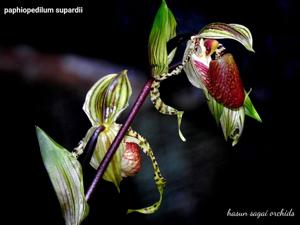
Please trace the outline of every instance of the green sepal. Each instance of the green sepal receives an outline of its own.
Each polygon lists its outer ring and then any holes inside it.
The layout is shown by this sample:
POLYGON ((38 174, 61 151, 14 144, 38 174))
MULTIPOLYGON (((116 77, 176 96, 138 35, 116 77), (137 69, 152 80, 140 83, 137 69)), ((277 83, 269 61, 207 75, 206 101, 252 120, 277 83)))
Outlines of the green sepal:
POLYGON ((67 150, 57 143, 42 130, 38 127, 36 127, 36 131, 39 143, 41 153, 43 161, 57 196, 59 201, 64 219, 66 225, 79 225, 86 216, 88 215, 89 209, 84 193, 82 169, 80 164, 74 156, 67 150))
POLYGON ((155 77, 168 72, 168 64, 172 59, 175 53, 173 49, 168 58, 167 47, 167 42, 176 36, 176 21, 173 14, 166 4, 165 0, 163 0, 159 8, 155 17, 149 38, 148 48, 149 50, 149 57, 150 63, 152 70, 152 76, 155 77))
POLYGON ((235 40, 239 42, 248 50, 252 52, 254 52, 253 47, 253 42, 252 35, 249 29, 246 27, 242 25, 238 24, 215 23, 211 23, 207 25, 199 32, 199 37, 201 38, 214 39, 231 39, 235 40))
POLYGON ((95 83, 88 92, 86 96, 85 102, 83 106, 83 109, 93 126, 98 126, 104 124, 108 125, 115 122, 120 113, 125 110, 128 105, 129 99, 131 95, 132 91, 130 83, 127 76, 127 70, 123 70, 120 74, 110 74, 105 76, 95 83))

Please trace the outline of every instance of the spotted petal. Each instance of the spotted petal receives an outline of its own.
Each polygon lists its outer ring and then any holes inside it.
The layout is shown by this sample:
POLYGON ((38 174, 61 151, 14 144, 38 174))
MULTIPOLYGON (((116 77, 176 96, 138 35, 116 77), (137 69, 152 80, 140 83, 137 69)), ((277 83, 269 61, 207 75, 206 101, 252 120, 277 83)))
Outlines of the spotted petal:
POLYGON ((143 151, 150 159, 151 160, 154 172, 154 179, 155 183, 160 195, 159 200, 150 206, 139 209, 130 209, 129 208, 128 213, 137 212, 144 214, 151 214, 158 210, 161 204, 163 196, 164 188, 165 188, 166 180, 162 177, 158 164, 156 160, 153 152, 147 140, 139 134, 133 130, 129 130, 125 138, 125 140, 129 142, 133 142, 137 144, 141 147, 143 151))

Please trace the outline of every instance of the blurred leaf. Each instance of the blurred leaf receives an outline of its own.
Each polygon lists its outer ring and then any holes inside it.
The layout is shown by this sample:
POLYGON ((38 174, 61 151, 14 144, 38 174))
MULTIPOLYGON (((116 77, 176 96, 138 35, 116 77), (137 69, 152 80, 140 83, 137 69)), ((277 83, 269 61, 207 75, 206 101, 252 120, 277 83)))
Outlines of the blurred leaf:
POLYGON ((253 45, 253 42, 251 33, 248 28, 242 25, 238 24, 215 23, 214 23, 212 23, 205 26, 199 33, 199 37, 201 38, 216 39, 232 39, 237 41, 241 43, 248 50, 254 52, 252 45, 253 45))
POLYGON ((40 148, 41 154, 47 171, 59 201, 65 221, 66 225, 79 225, 83 219, 87 216, 89 209, 88 205, 85 198, 83 184, 83 180, 82 169, 80 164, 72 154, 67 150, 58 144, 46 134, 43 130, 36 126, 36 130, 40 148))
MULTIPOLYGON (((90 163, 93 168, 97 169, 114 139, 118 132, 120 128, 120 124, 113 123, 103 131, 99 134, 94 153, 93 155, 90 163)), ((124 146, 123 143, 121 143, 109 164, 104 174, 103 179, 110 182, 114 183, 118 191, 119 192, 121 191, 120 190, 119 186, 122 179, 121 172, 121 161, 124 150, 124 146)))
POLYGON ((131 86, 127 76, 127 70, 123 70, 120 74, 111 74, 107 75, 94 84, 87 94, 83 108, 84 111, 90 120, 93 126, 98 126, 104 124, 110 124, 115 122, 120 113, 128 106, 128 102, 132 92, 131 86))
POLYGON ((262 122, 262 121, 258 113, 252 103, 249 96, 250 93, 248 92, 245 96, 244 104, 245 110, 245 114, 250 117, 260 122, 262 122))
POLYGON ((172 59, 174 55, 174 49, 170 54, 168 58, 167 49, 167 42, 171 39, 176 36, 176 21, 171 11, 166 4, 165 0, 162 0, 160 7, 157 12, 154 21, 149 38, 149 56, 150 64, 152 68, 152 75, 155 77, 168 72, 168 64, 172 59))

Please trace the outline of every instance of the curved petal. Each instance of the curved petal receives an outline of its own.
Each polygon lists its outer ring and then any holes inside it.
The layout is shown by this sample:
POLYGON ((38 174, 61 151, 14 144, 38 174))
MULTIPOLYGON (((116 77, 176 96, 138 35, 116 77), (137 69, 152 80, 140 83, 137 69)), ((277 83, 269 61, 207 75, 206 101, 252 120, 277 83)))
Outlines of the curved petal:
POLYGON ((178 133, 182 141, 186 141, 186 140, 181 131, 181 124, 182 118, 184 111, 180 111, 164 103, 162 99, 160 97, 160 90, 159 92, 160 82, 155 80, 154 80, 151 86, 150 97, 151 95, 151 100, 155 108, 161 113, 167 115, 176 115, 177 117, 178 129, 178 133))
POLYGON ((199 33, 198 37, 202 38, 217 39, 231 39, 235 40, 239 42, 248 50, 254 52, 253 47, 253 41, 252 36, 250 30, 246 27, 242 25, 238 24, 215 23, 214 23, 213 23, 206 25, 199 33))
POLYGON ((127 213, 137 212, 145 214, 151 214, 158 210, 162 201, 162 198, 166 182, 166 181, 162 176, 157 162, 154 156, 154 154, 147 140, 136 132, 132 130, 129 130, 125 138, 125 140, 129 142, 133 142, 137 144, 142 148, 144 153, 151 159, 153 167, 154 173, 154 180, 158 189, 160 196, 159 200, 153 204, 147 207, 139 209, 129 209, 127 213))
POLYGON ((110 124, 116 121, 117 118, 122 111, 125 110, 128 105, 128 102, 132 92, 131 86, 127 76, 127 70, 123 70, 120 74, 111 74, 107 75, 94 84, 88 92, 83 106, 83 109, 86 114, 91 122, 93 126, 98 126, 104 124, 110 124))

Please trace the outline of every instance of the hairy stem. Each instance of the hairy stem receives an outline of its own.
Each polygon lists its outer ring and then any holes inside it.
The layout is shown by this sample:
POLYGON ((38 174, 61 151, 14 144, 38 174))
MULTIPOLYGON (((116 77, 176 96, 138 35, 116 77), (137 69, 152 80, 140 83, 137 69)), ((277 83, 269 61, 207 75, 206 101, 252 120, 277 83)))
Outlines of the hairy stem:
POLYGON ((122 126, 106 153, 98 168, 95 176, 93 180, 86 193, 86 198, 87 202, 89 200, 97 185, 101 179, 113 156, 116 151, 117 150, 127 131, 134 119, 144 102, 149 93, 150 93, 151 85, 153 82, 153 78, 151 78, 147 80, 137 98, 134 104, 131 109, 129 114, 125 122, 122 126))

